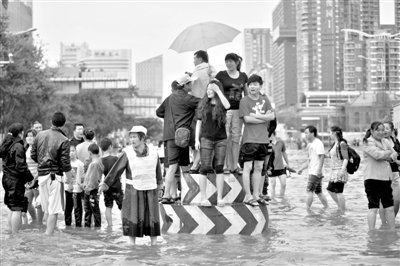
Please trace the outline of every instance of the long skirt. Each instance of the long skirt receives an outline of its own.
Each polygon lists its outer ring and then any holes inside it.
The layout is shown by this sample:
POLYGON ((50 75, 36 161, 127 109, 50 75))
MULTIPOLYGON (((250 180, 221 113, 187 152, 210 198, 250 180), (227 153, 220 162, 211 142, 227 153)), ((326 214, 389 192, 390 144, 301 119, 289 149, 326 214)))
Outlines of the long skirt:
POLYGON ((158 189, 141 191, 143 190, 135 190, 132 185, 127 185, 122 206, 123 235, 134 237, 143 237, 144 235, 151 236, 160 236, 160 230, 158 194, 158 189))

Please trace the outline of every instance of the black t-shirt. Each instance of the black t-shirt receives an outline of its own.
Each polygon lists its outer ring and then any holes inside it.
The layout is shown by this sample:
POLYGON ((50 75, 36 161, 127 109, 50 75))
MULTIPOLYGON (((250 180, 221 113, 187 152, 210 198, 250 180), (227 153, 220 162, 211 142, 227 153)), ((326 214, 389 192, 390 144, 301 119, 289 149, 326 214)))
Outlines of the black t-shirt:
POLYGON ((217 79, 222 83, 225 97, 227 98, 230 104, 230 109, 233 110, 238 110, 239 108, 240 101, 242 98, 242 94, 245 93, 245 86, 248 80, 248 79, 247 75, 243 72, 239 72, 239 77, 236 79, 230 77, 227 71, 220 71, 216 76, 215 78, 217 79))
POLYGON ((75 147, 79 144, 84 142, 84 141, 83 137, 81 140, 79 140, 74 137, 73 136, 70 140, 70 146, 75 146, 75 147))
MULTIPOLYGON (((202 120, 202 122, 200 136, 208 139, 214 141, 222 140, 227 138, 226 132, 225 123, 220 126, 218 125, 218 121, 212 119, 212 113, 213 105, 212 108, 208 108, 206 111, 206 119, 204 119, 201 113, 198 109, 197 112, 197 116, 198 120, 202 120)), ((226 116, 226 110, 223 115, 226 116)))
MULTIPOLYGON (((118 159, 118 157, 110 155, 105 157, 104 156, 101 160, 104 167, 104 171, 103 172, 105 177, 106 177, 113 166, 118 159)), ((117 178, 115 182, 110 186, 113 188, 121 188, 121 183, 119 178, 117 178)))

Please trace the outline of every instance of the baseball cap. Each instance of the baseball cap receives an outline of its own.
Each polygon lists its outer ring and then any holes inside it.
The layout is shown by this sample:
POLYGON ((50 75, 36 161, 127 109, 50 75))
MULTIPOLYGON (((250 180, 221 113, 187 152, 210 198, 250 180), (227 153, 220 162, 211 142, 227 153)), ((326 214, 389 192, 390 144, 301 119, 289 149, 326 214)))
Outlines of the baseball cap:
POLYGON ((146 136, 147 132, 147 130, 144 126, 138 125, 140 126, 133 126, 131 130, 130 129, 129 133, 136 133, 141 132, 145 134, 146 136))
POLYGON ((176 80, 180 86, 182 86, 190 82, 197 80, 197 77, 193 76, 189 76, 188 74, 183 74, 185 75, 182 75, 176 79, 176 80))

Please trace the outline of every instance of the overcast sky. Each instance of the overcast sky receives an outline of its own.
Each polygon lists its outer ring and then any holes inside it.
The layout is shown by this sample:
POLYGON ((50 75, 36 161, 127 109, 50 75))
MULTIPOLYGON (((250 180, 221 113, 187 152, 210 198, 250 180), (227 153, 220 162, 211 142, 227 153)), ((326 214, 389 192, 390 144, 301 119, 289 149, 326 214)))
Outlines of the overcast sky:
MULTIPOLYGON (((176 36, 188 26, 205 21, 214 21, 224 23, 236 28, 241 31, 245 28, 272 28, 272 10, 280 0, 248 1, 206 1, 193 1, 189 0, 181 1, 157 1, 79 0, 33 0, 33 18, 37 33, 46 50, 46 56, 51 63, 59 60, 60 43, 78 43, 87 42, 91 49, 118 49, 123 48, 132 49, 133 69, 136 63, 161 54, 164 54, 164 78, 165 90, 168 90, 170 84, 179 74, 193 69, 193 51, 180 54, 167 49, 176 36)), ((225 44, 209 49, 210 61, 218 70, 225 69, 224 58, 227 53, 234 52, 243 55, 242 45, 243 41, 242 33, 236 37, 232 43, 225 44)), ((380 16, 390 21, 392 16, 385 11, 386 16, 380 16)), ((385 5, 394 0, 380 0, 385 5)))

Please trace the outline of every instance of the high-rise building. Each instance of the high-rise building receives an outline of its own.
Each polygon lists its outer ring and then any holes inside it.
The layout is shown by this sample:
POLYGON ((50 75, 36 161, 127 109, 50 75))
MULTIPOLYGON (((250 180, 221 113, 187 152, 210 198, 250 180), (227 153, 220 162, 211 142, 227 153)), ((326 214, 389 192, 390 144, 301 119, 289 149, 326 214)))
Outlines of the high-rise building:
POLYGON ((163 93, 163 57, 164 56, 161 55, 151 58, 139 63, 136 63, 136 85, 139 89, 138 94, 141 96, 149 96, 162 97, 163 93))
POLYGON ((77 45, 75 44, 65 44, 61 43, 61 48, 60 65, 67 67, 78 67, 87 72, 106 72, 109 77, 111 72, 117 78, 127 78, 131 82, 132 74, 132 59, 131 50, 127 49, 99 50, 90 50, 87 44, 85 43, 77 45))
POLYGON ((0 4, 0 16, 8 16, 8 31, 13 32, 24 31, 28 29, 32 28, 33 23, 32 16, 32 0, 26 1, 17 0, 13 1, 2 1, 2 4, 0 4))
POLYGON ((244 29, 244 60, 247 73, 257 72, 265 68, 267 64, 270 64, 271 58, 271 37, 270 30, 266 28, 253 28, 249 29, 244 29))
POLYGON ((359 0, 349 0, 345 1, 339 0, 301 0, 296 1, 297 23, 297 28, 298 86, 299 92, 310 91, 337 91, 343 89, 343 49, 344 37, 341 30, 345 28, 360 29, 360 25, 359 18, 360 14, 359 10, 360 4, 359 0))
POLYGON ((395 18, 396 32, 399 33, 400 33, 400 0, 395 0, 395 18))
POLYGON ((374 34, 376 30, 380 29, 379 28, 380 22, 380 0, 361 0, 361 8, 360 6, 361 12, 361 21, 362 25, 361 27, 361 31, 366 33, 369 34, 374 34))
POLYGON ((273 11, 272 18, 273 31, 272 60, 272 67, 274 85, 273 88, 273 99, 276 107, 295 105, 298 101, 297 86, 296 49, 296 5, 295 0, 282 0, 273 11))

